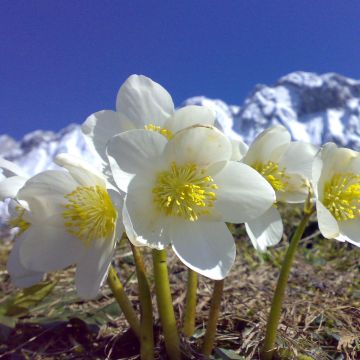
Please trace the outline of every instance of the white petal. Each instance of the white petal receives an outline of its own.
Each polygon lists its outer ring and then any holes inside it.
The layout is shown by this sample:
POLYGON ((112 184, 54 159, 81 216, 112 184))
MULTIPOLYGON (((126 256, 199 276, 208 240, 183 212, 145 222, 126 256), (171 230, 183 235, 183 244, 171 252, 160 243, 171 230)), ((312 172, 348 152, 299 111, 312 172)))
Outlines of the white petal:
POLYGON ((97 185, 105 187, 105 181, 103 175, 94 167, 83 160, 69 154, 60 154, 55 158, 54 162, 68 170, 73 178, 78 182, 80 186, 93 186, 97 185))
POLYGON ((93 244, 83 250, 82 255, 77 264, 75 280, 77 292, 80 297, 84 299, 94 299, 98 293, 101 286, 106 279, 109 267, 115 250, 113 239, 102 239, 100 240, 95 240, 93 244))
POLYGON ((284 126, 277 125, 263 131, 253 142, 250 146, 247 153, 243 159, 243 162, 250 165, 257 161, 264 163, 271 161, 278 162, 284 153, 291 140, 290 134, 284 126))
POLYGON ((122 214, 124 203, 124 199, 122 194, 121 194, 117 191, 112 189, 108 189, 108 193, 111 198, 112 202, 115 207, 117 211, 117 216, 118 216, 116 224, 115 239, 117 241, 120 239, 125 230, 124 225, 122 219, 122 214))
POLYGON ((237 223, 248 222, 262 214, 271 207, 275 200, 275 193, 272 187, 260 174, 249 166, 245 164, 230 161, 224 169, 214 176, 214 182, 218 187, 216 194, 215 209, 222 214, 224 222, 237 223))
POLYGON ((339 222, 339 226, 341 235, 344 236, 344 239, 349 242, 357 246, 360 246, 360 222, 358 218, 356 219, 344 221, 339 222))
POLYGON ((172 117, 166 121, 165 128, 169 129, 174 135, 178 131, 194 125, 213 125, 215 121, 216 115, 211 109, 202 106, 190 105, 182 108, 176 111, 172 117))
POLYGON ((306 199, 308 195, 308 182, 306 178, 301 175, 297 173, 285 173, 288 177, 286 181, 287 181, 287 186, 285 192, 277 191, 276 194, 277 201, 280 201, 288 203, 303 203, 306 199))
POLYGON ((330 180, 334 174, 343 173, 348 172, 348 167, 351 166, 353 159, 357 157, 357 153, 352 150, 345 148, 337 148, 336 144, 330 143, 326 143, 323 148, 318 154, 313 167, 313 180, 315 184, 316 189, 315 193, 321 202, 323 200, 324 192, 324 183, 330 180), (321 173, 319 174, 320 170, 315 168, 315 166, 321 166, 321 173))
POLYGON ((134 123, 136 128, 144 128, 145 125, 152 124, 159 126, 163 126, 167 118, 168 118, 174 113, 174 105, 171 97, 167 91, 159 84, 144 76, 140 75, 131 75, 124 83, 121 87, 117 95, 116 106, 117 111, 134 123))
POLYGON ((18 192, 24 185, 27 180, 28 179, 20 176, 13 176, 11 177, 3 179, 5 180, 0 181, 0 200, 4 200, 6 198, 14 198, 17 196, 18 192))
POLYGON ((230 140, 218 130, 213 127, 195 126, 180 131, 168 142, 165 148, 164 153, 169 162, 174 161, 179 165, 189 163, 193 163, 202 166, 207 166, 213 163, 225 160, 230 160, 232 153, 232 146, 230 140))
POLYGON ((114 111, 107 110, 103 110, 90 115, 81 126, 81 130, 85 136, 85 139, 90 149, 98 153, 104 162, 106 163, 107 160, 106 155, 106 146, 108 141, 114 136, 126 130, 134 129, 136 127, 133 123, 114 111))
POLYGON ((173 222, 171 226, 171 237, 173 249, 183 263, 193 270, 200 274, 215 280, 220 280, 227 276, 234 262, 236 254, 236 248, 233 237, 225 224, 221 222, 203 222, 199 221, 195 222, 183 221, 173 222))
POLYGON ((6 160, 0 156, 0 169, 2 169, 4 176, 7 177, 16 176, 27 177, 27 175, 18 165, 13 162, 6 160))
POLYGON ((27 201, 32 212, 33 212, 40 217, 49 216, 55 213, 59 213, 63 211, 63 206, 67 201, 64 196, 75 190, 78 184, 67 171, 63 171, 49 170, 36 175, 28 180, 18 193, 18 198, 27 201))
POLYGON ((299 142, 291 142, 288 147, 284 155, 280 161, 281 167, 285 167, 287 172, 298 173, 311 180, 312 174, 312 167, 315 156, 318 150, 314 145, 304 142, 297 141, 299 142))
POLYGON ((127 188, 129 183, 133 177, 133 175, 142 172, 153 172, 157 162, 160 157, 167 142, 165 137, 156 132, 144 130, 134 130, 125 132, 111 139, 108 145, 107 150, 108 157, 114 179, 117 185, 122 191, 127 192, 127 188))
POLYGON ((45 272, 59 270, 75 263, 79 257, 84 248, 82 241, 67 233, 64 227, 60 227, 49 225, 49 221, 44 218, 42 223, 33 223, 25 232, 23 242, 20 248, 20 260, 24 267, 34 271, 45 272))
POLYGON ((336 220, 330 212, 321 202, 322 201, 316 201, 317 216, 319 228, 323 236, 330 239, 335 238, 339 235, 339 228, 338 224, 336 220))
POLYGON ((125 227, 130 240, 136 245, 145 245, 154 248, 161 249, 168 245, 170 240, 169 239, 167 229, 168 218, 160 213, 154 204, 152 191, 154 179, 148 183, 141 176, 136 176, 131 182, 129 186, 129 190, 125 199, 125 206, 129 216, 127 220, 124 216, 125 227))
POLYGON ((245 224, 246 230, 249 237, 252 243, 256 250, 262 252, 266 251, 268 246, 273 246, 279 243, 282 237, 283 233, 283 225, 281 217, 278 210, 272 207, 260 216, 253 220, 245 224))
POLYGON ((23 288, 31 286, 43 280, 44 274, 43 272, 36 272, 26 269, 22 264, 20 260, 20 255, 19 251, 22 243, 24 234, 22 234, 15 239, 14 245, 9 256, 7 264, 7 269, 13 283, 17 286, 23 288))
POLYGON ((242 141, 238 139, 231 139, 232 149, 232 155, 231 160, 235 161, 239 161, 243 159, 243 158, 246 154, 248 150, 249 146, 242 141))

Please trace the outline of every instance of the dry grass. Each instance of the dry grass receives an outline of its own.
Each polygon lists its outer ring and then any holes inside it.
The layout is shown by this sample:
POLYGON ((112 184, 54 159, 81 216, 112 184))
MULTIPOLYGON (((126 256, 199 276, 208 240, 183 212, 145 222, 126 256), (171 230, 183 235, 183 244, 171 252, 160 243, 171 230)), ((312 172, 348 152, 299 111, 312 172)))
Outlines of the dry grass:
MULTIPOLYGON (((359 261, 360 249, 350 245, 320 238, 314 224, 309 231, 307 239, 302 240, 291 275, 283 310, 283 314, 278 336, 278 357, 284 359, 360 359, 360 276, 359 261)), ((4 317, 10 327, 0 326, 0 359, 137 359, 138 344, 131 332, 127 331, 127 324, 113 303, 109 290, 106 286, 96 301, 83 302, 76 297, 73 286, 73 268, 63 272, 48 275, 48 279, 58 282, 50 295, 22 316, 16 318, 4 317)), ((241 227, 231 227, 237 241, 238 255, 230 276, 226 279, 224 297, 216 342, 217 347, 233 350, 247 359, 257 359, 260 345, 263 339, 268 312, 280 265, 286 249, 286 240, 266 255, 255 254, 241 227)), ((197 313, 197 331, 192 339, 183 339, 182 345, 184 354, 188 359, 202 359, 197 352, 202 341, 213 283, 201 276, 199 283, 197 313)), ((127 291, 136 308, 138 309, 137 288, 130 248, 124 243, 119 246, 115 263, 123 280, 126 284, 127 291)), ((169 263, 175 308, 180 327, 185 301, 186 268, 171 254, 169 263)), ((5 268, 6 255, 9 249, 9 245, 0 245, 0 293, 2 305, 17 291, 10 283, 5 268)), ((159 326, 156 322, 155 331, 158 359, 164 358, 159 326)), ((287 212, 288 224, 297 222, 297 212, 287 212)), ((151 265, 149 253, 144 252, 151 284, 151 265)), ((286 224, 286 232, 290 232, 290 225, 286 224)))

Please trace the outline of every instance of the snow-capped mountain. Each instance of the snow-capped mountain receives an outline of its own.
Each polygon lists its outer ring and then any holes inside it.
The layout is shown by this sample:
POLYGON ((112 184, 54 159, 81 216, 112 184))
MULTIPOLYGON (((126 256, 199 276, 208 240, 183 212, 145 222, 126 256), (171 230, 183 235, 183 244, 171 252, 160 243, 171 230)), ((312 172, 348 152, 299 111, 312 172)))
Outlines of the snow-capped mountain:
MULTIPOLYGON (((222 101, 201 97, 194 97, 185 101, 183 105, 200 104, 214 109, 217 115, 217 124, 228 135, 234 138, 239 138, 249 143, 264 129, 274 124, 281 124, 288 128, 294 139, 307 141, 319 145, 329 141, 333 141, 340 145, 360 151, 360 81, 348 78, 332 73, 321 75, 304 72, 294 72, 283 77, 273 86, 257 85, 242 105, 229 105, 222 101)), ((19 164, 29 176, 33 175, 45 169, 56 168, 52 161, 57 154, 67 152, 91 161, 95 159, 84 141, 79 125, 73 124, 57 133, 38 130, 28 134, 19 142, 6 135, 0 135, 0 156, 19 164)), ((0 224, 6 213, 6 206, 0 203, 0 224)))
POLYGON ((273 86, 257 85, 253 91, 246 99, 242 106, 230 106, 220 100, 213 100, 203 97, 196 97, 188 99, 184 104, 201 104, 213 108, 218 113, 218 121, 229 135, 239 134, 245 142, 250 143, 258 133, 270 126, 276 124, 281 124, 288 128, 294 139, 307 141, 319 146, 331 140, 342 146, 350 147, 356 150, 360 150, 360 81, 348 78, 332 73, 321 75, 304 72, 294 72, 283 77, 273 86))

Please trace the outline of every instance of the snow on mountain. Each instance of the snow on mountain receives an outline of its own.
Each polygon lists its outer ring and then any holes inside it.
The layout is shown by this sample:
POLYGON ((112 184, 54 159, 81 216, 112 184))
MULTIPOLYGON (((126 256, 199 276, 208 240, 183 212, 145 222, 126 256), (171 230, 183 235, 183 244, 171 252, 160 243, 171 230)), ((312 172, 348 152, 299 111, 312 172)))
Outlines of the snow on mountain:
POLYGON ((356 150, 360 150, 360 81, 348 78, 332 73, 321 75, 304 72, 295 72, 282 77, 274 86, 257 85, 253 91, 246 99, 242 106, 229 106, 220 100, 211 100, 204 97, 196 97, 186 100, 184 104, 200 104, 213 108, 218 114, 218 121, 223 127, 225 132, 229 135, 239 134, 245 142, 250 143, 258 133, 270 126, 276 124, 283 124, 292 134, 293 139, 307 141, 319 146, 331 140, 339 145, 352 148, 356 150))
MULTIPOLYGON (((294 72, 283 77, 273 86, 257 85, 244 102, 243 106, 229 105, 222 101, 202 97, 194 97, 185 101, 183 105, 196 104, 202 105, 212 108, 217 114, 217 126, 222 129, 230 137, 243 139, 246 143, 250 143, 258 133, 274 124, 281 124, 288 128, 294 139, 307 141, 319 145, 329 141, 333 141, 340 145, 360 151, 360 81, 348 78, 332 73, 321 75, 305 72, 294 72)), ((58 168, 52 162, 57 154, 67 152, 93 162, 95 158, 88 148, 78 125, 72 124, 57 133, 38 130, 28 134, 19 142, 6 135, 0 135, 0 156, 15 162, 22 167, 29 176, 46 169, 58 168)), ((6 213, 6 206, 0 203, 0 224, 6 213)))

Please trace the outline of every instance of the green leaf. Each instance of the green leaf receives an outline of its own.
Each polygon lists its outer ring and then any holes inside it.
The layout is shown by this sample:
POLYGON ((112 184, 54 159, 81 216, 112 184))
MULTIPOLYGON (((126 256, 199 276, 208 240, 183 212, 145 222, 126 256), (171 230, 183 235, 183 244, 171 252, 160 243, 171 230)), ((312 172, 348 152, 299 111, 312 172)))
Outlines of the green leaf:
POLYGON ((244 360, 246 359, 242 356, 241 356, 235 352, 234 351, 221 348, 217 348, 216 350, 215 348, 214 359, 217 360, 244 360))
POLYGON ((0 315, 11 317, 17 317, 22 316, 28 313, 31 309, 33 307, 40 302, 47 296, 51 293, 57 282, 49 282, 43 282, 22 290, 18 292, 13 296, 9 299, 0 305, 0 315))

